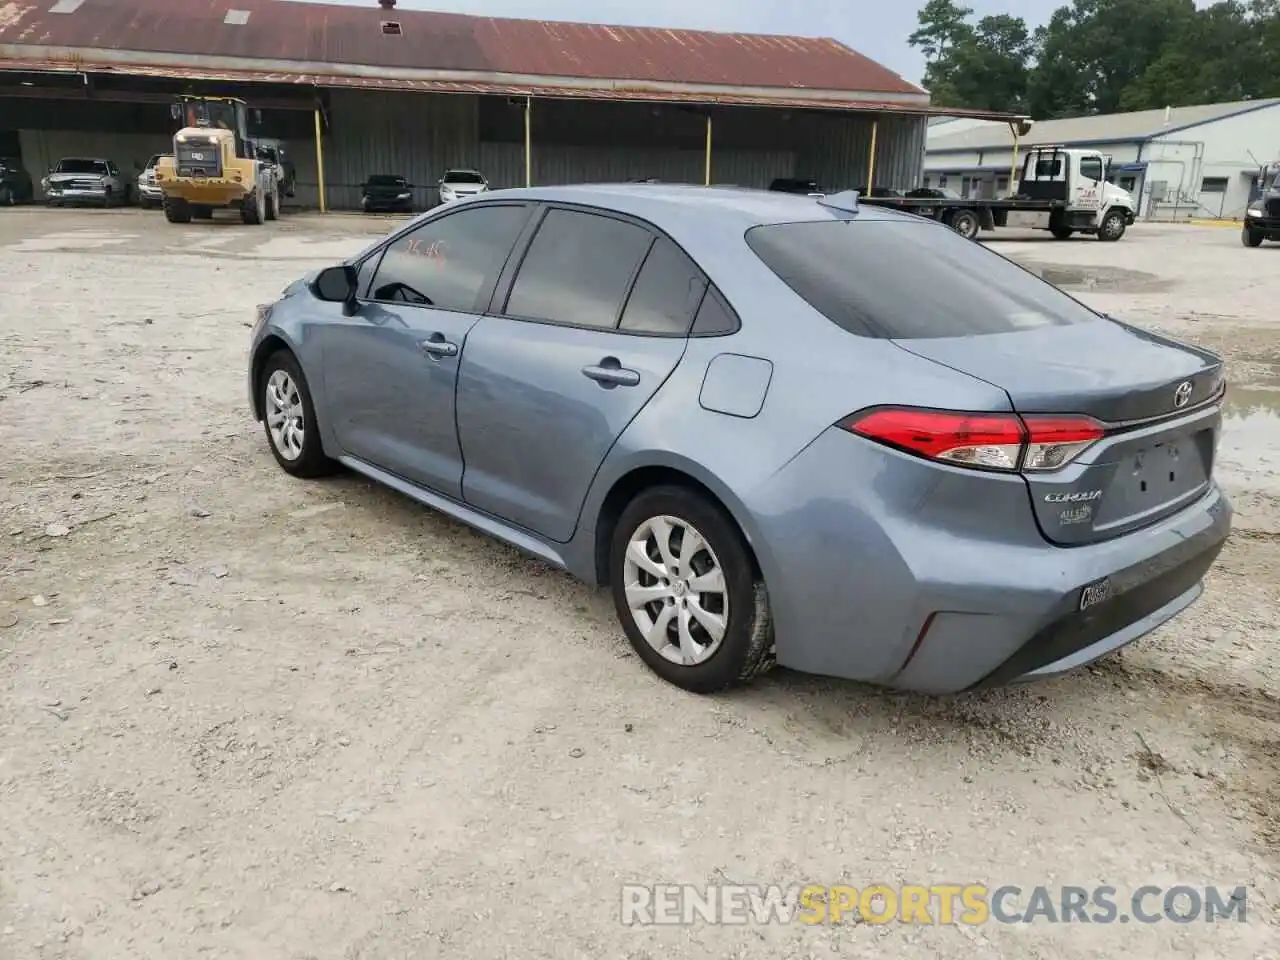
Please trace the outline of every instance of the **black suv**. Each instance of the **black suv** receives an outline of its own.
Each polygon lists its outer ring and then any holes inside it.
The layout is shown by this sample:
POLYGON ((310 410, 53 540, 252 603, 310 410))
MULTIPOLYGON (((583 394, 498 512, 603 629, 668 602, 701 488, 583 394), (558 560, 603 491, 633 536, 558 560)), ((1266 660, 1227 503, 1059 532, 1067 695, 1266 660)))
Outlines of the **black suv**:
POLYGON ((365 212, 398 212, 409 213, 413 211, 412 186, 404 176, 387 174, 373 174, 368 177, 362 189, 361 209, 365 212))
POLYGON ((1245 246, 1255 248, 1260 246, 1264 240, 1280 241, 1280 170, 1263 181, 1264 187, 1257 196, 1249 201, 1242 231, 1242 241, 1245 246))
POLYGON ((815 180, 800 178, 777 178, 772 181, 769 187, 770 191, 810 195, 824 192, 815 180))
POLYGON ((0 207, 20 203, 31 203, 34 198, 34 185, 31 177, 22 165, 20 160, 13 158, 0 158, 0 207))

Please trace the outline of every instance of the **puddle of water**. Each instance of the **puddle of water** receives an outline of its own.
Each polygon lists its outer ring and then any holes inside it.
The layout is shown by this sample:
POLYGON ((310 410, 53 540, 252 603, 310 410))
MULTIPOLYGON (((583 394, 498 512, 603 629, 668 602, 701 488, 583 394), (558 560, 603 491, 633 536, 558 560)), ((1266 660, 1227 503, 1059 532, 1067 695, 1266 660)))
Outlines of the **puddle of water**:
POLYGON ((1258 492, 1280 497, 1280 391, 1230 389, 1223 421, 1223 433, 1215 470, 1229 492, 1258 492))
POLYGON ((1122 293, 1156 292, 1166 290, 1173 286, 1173 281, 1149 273, 1108 266, 1066 266, 1060 265, 1044 266, 1027 264, 1028 268, 1045 280, 1065 290, 1122 293))

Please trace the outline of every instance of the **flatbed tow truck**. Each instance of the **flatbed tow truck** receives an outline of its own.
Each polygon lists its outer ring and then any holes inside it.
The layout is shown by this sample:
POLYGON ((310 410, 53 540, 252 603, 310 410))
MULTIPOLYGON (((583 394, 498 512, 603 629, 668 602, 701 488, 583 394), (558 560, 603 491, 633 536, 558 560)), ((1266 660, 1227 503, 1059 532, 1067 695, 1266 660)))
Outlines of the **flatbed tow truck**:
POLYGON ((1135 219, 1136 205, 1132 194, 1106 181, 1107 159, 1100 153, 1040 144, 1027 153, 1016 193, 1003 199, 880 196, 859 197, 862 204, 890 207, 940 221, 967 238, 976 239, 980 232, 1007 227, 1048 230, 1056 239, 1066 239, 1077 233, 1096 236, 1105 242, 1118 242, 1135 219))

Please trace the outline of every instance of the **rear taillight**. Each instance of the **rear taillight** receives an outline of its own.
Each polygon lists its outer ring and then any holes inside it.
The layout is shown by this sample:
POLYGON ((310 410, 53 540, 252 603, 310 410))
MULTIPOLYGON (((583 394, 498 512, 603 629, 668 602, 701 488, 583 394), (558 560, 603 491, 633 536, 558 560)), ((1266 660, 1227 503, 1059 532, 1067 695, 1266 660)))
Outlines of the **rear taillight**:
POLYGON ((1020 416, 1010 413, 971 413, 909 408, 878 408, 853 415, 839 425, 856 434, 915 455, 963 467, 1006 472, 1046 472, 1061 468, 1076 458, 1106 433, 1103 425, 1090 418, 1073 416, 1020 416))

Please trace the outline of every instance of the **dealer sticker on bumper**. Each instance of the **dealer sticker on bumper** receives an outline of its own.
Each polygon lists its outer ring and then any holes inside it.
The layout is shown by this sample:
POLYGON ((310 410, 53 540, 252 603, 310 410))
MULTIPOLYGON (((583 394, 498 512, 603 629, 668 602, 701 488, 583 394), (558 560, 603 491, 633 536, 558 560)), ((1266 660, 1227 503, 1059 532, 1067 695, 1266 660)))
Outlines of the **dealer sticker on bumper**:
POLYGON ((1105 578, 1099 581, 1085 586, 1082 590, 1078 610, 1083 611, 1105 601, 1112 596, 1112 587, 1109 579, 1105 578))

